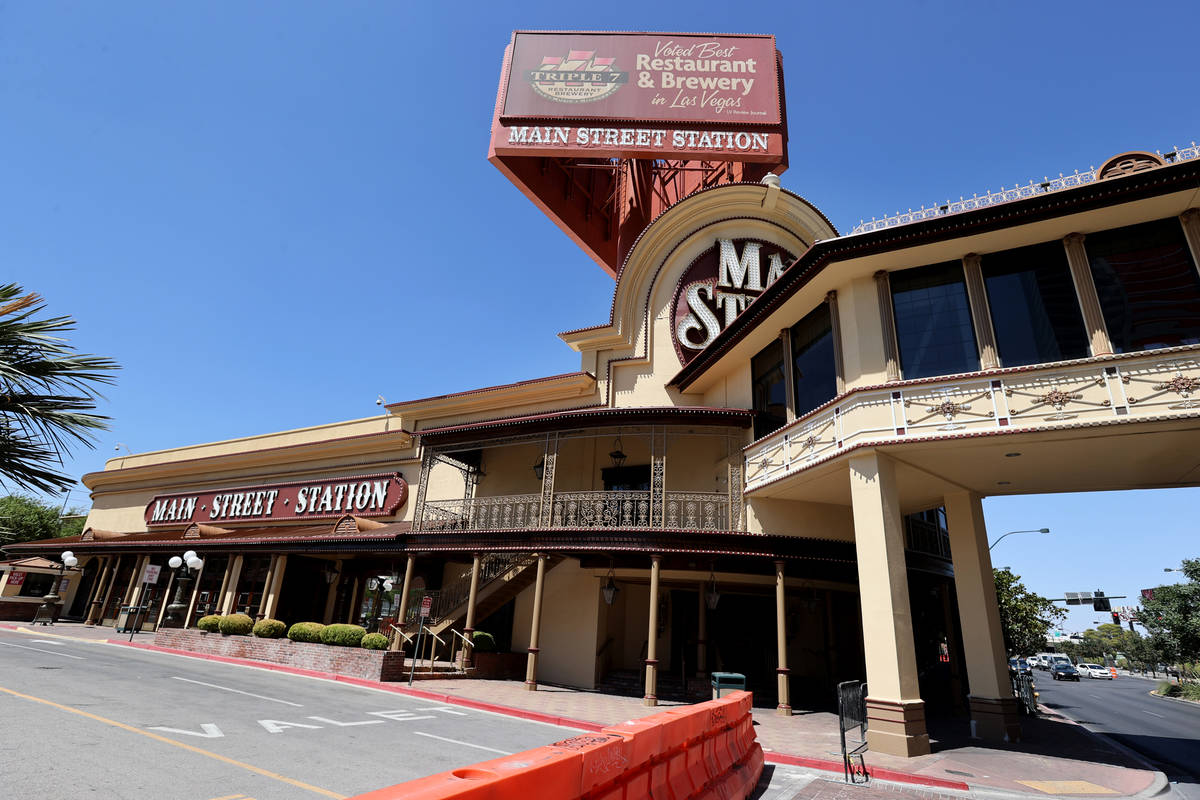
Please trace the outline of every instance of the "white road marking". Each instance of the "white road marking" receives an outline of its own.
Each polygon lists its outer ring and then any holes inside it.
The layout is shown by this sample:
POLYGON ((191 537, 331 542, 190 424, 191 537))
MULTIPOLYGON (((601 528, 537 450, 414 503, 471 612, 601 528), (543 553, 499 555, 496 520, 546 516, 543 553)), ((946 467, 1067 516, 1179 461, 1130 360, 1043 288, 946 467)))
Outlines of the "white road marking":
POLYGON ((446 742, 478 749, 503 755, 512 755, 512 752, 489 747, 427 733, 417 731, 413 731, 414 734, 446 742))
POLYGON ((284 704, 295 707, 303 707, 302 704, 252 693, 232 688, 185 678, 178 676, 172 676, 173 679, 240 694, 260 699, 284 704))
POLYGON ((78 660, 87 660, 83 657, 77 656, 69 654, 41 648, 37 648, 5 642, 0 642, 1 645, 40 652, 54 655, 62 657, 72 658, 78 660))
POLYGON ((425 719, 434 719, 434 715, 421 715, 415 714, 406 710, 400 709, 401 710, 383 711, 377 711, 365 712, 370 715, 378 716, 395 721, 411 721, 425 719))
POLYGON ((178 734, 200 737, 201 738, 223 738, 224 736, 217 725, 209 723, 204 723, 200 725, 202 732, 198 732, 189 730, 163 726, 150 726, 150 730, 155 730, 178 734))
POLYGON ((279 733, 288 728, 321 729, 321 726, 308 724, 274 720, 258 720, 258 723, 266 730, 271 733, 279 733))
POLYGON ((1100 695, 1093 693, 1089 693, 1089 697, 1090 696, 1100 699, 1105 699, 1100 695))
POLYGON ((38 639, 32 639, 30 641, 58 646, 62 646, 64 643, 61 641, 56 640, 38 639))
POLYGON ((1165 719, 1164 715, 1157 714, 1157 713, 1144 710, 1142 710, 1142 713, 1145 713, 1156 717, 1165 719))
POLYGON ((340 722, 330 719, 318 716, 309 716, 308 718, 319 722, 323 722, 338 727, 345 727, 366 725, 375 724, 383 724, 385 720, 369 720, 350 722, 340 722))
POLYGON ((420 710, 427 711, 440 711, 449 714, 461 716, 469 716, 468 713, 456 710, 444 705, 439 705, 437 706, 422 706, 420 710))

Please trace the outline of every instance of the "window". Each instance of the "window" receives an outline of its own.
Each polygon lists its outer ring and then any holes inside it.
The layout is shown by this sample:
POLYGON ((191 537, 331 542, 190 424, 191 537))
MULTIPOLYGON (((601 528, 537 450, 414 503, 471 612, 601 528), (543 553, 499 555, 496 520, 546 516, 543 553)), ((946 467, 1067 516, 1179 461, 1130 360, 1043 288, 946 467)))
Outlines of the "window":
POLYGON ((1019 366, 1088 357, 1089 353, 1088 340, 1064 248, 1061 242, 1050 242, 983 256, 982 271, 1001 365, 1006 367, 1019 366))
POLYGON ((25 597, 40 597, 50 593, 54 586, 55 587, 58 576, 53 574, 35 573, 27 573, 24 581, 21 585, 18 596, 25 597))
POLYGON ((648 491, 650 487, 650 466, 646 464, 629 466, 601 468, 601 476, 605 491, 648 491))
POLYGON ((934 265, 894 272, 889 275, 903 378, 911 379, 979 370, 979 360, 961 262, 953 261, 934 265))
POLYGON ((791 329, 791 338, 796 409, 796 415, 801 416, 834 397, 837 392, 836 369, 832 324, 829 305, 824 302, 791 329))
POLYGON ((766 347, 751 360, 753 406, 756 413, 754 424, 754 435, 756 439, 766 435, 783 426, 787 422, 786 403, 786 384, 785 380, 782 341, 776 340, 766 347))
POLYGON ((1084 242, 1103 315, 1115 352, 1128 352, 1200 342, 1200 276, 1192 259, 1179 220, 1170 218, 1089 235, 1084 242))

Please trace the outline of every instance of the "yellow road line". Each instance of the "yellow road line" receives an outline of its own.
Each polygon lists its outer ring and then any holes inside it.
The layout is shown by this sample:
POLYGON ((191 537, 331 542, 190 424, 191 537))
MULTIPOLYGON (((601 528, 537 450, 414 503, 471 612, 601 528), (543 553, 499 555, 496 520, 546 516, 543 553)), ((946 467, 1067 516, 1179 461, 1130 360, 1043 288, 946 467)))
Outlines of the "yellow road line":
POLYGON ((49 706, 137 734, 195 753, 232 765, 269 778, 337 800, 346 800, 346 796, 284 776, 274 772, 191 745, 181 742, 122 723, 45 699, 21 693, 1 686, 0 691, 24 699, 49 706))
POLYGON ((235 794, 214 798, 209 799, 211 800, 246 800, 246 796, 242 794, 235 794))

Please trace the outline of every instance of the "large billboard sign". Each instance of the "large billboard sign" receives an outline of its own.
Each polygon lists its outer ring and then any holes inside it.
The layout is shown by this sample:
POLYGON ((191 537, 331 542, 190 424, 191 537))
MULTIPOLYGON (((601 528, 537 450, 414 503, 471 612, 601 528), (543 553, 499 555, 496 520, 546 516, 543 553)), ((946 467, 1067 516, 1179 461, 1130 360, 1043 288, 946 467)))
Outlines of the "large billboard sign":
POLYGON ((155 496, 146 506, 145 521, 149 527, 186 525, 193 522, 214 523, 318 519, 339 517, 349 514, 366 517, 391 515, 407 501, 408 483, 397 473, 384 473, 284 484, 277 484, 155 496))
POLYGON ((779 161, 784 152, 783 112, 780 93, 780 68, 773 35, 755 35, 542 32, 517 31, 507 50, 492 140, 493 154, 646 158, 697 158, 710 160, 779 161))

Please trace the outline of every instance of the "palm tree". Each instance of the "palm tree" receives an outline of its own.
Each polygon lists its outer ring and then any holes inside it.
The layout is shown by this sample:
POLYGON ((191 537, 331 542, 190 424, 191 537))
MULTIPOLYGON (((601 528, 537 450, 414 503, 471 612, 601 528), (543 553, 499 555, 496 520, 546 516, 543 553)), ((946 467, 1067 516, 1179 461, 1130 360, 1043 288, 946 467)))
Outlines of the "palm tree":
POLYGON ((113 384, 112 373, 120 367, 109 358, 76 353, 60 334, 73 330, 76 323, 68 316, 34 319, 46 306, 39 295, 25 292, 18 284, 0 285, 0 482, 11 482, 25 489, 56 493, 74 484, 74 480, 62 472, 62 455, 78 444, 93 448, 96 431, 108 429, 107 417, 91 413, 99 396, 98 384, 113 384))

